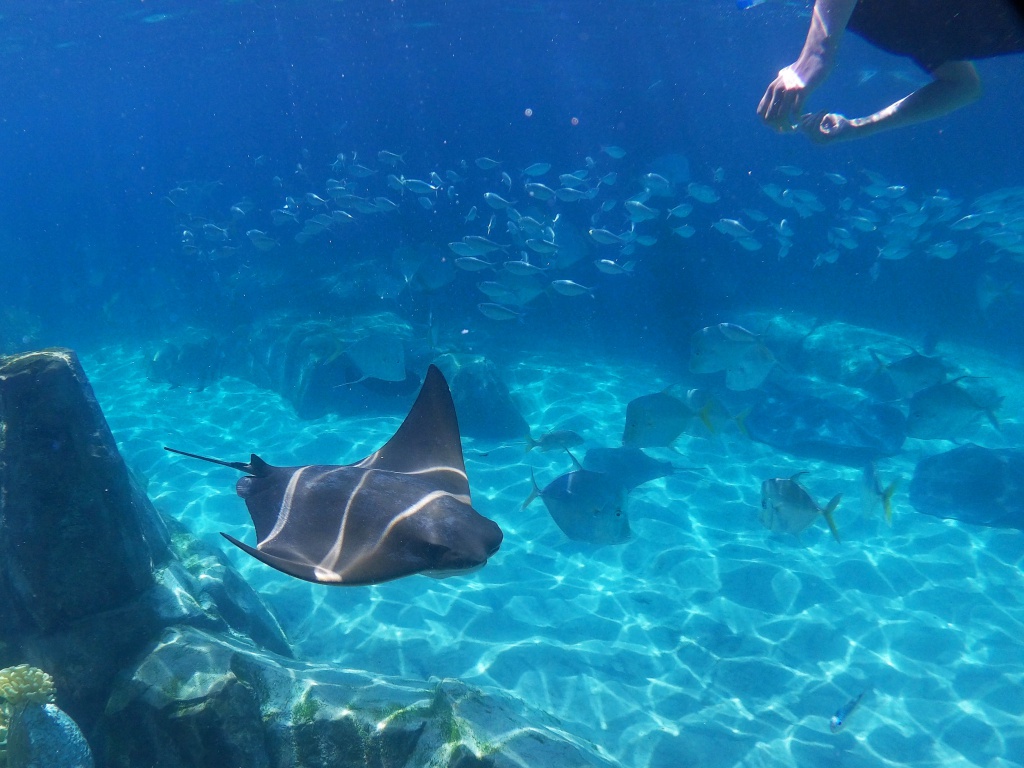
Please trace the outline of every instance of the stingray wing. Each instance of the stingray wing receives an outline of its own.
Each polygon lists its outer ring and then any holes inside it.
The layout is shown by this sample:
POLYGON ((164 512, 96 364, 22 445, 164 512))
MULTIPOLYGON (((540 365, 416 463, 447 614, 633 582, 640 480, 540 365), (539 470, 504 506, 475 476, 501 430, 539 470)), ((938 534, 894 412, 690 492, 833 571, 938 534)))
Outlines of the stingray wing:
POLYGON ((359 468, 389 471, 418 476, 435 487, 465 499, 469 504, 470 490, 464 462, 456 412, 448 385, 441 371, 432 364, 428 369, 422 388, 412 408, 399 429, 384 446, 354 466, 359 468))

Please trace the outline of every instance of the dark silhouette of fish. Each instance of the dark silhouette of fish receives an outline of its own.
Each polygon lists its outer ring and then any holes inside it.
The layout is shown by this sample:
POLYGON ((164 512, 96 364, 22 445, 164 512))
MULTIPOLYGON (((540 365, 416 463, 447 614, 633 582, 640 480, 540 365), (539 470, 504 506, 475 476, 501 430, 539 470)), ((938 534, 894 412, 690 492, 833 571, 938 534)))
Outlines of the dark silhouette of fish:
POLYGON ((577 460, 570 453, 575 469, 557 477, 543 489, 538 486, 531 470, 532 491, 522 505, 524 509, 537 498, 541 498, 553 520, 568 538, 595 544, 614 544, 626 542, 631 536, 626 507, 629 488, 620 480, 605 473, 583 469, 577 460))
POLYGON ((659 392, 634 398, 627 405, 625 426, 622 441, 624 445, 640 448, 647 447, 665 447, 670 445, 678 438, 693 419, 694 414, 684 401, 665 392, 659 392))
POLYGON ((678 471, 691 468, 677 467, 670 462, 652 458, 638 448, 630 446, 606 447, 591 448, 585 455, 582 465, 585 470, 601 473, 613 479, 630 491, 639 486, 653 480, 673 475, 678 471))
POLYGON ((236 491, 245 501, 256 530, 257 544, 254 548, 222 533, 232 543, 267 565, 303 580, 332 585, 362 585, 379 583, 418 573, 439 577, 478 570, 498 549, 503 537, 499 526, 472 508, 456 415, 449 388, 440 370, 431 365, 416 401, 400 428, 382 448, 356 464, 275 467, 252 454, 249 463, 223 461, 169 448, 165 450, 240 470, 247 475, 238 481, 236 491))

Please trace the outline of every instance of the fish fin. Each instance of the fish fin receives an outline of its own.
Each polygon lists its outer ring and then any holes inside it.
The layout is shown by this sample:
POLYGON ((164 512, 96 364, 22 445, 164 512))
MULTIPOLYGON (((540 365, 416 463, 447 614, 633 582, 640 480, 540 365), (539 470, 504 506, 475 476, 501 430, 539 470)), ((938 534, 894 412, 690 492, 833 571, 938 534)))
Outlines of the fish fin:
POLYGON ((789 478, 791 481, 798 482, 798 478, 804 475, 809 474, 809 470, 802 470, 793 475, 789 478))
POLYGON ((882 502, 885 519, 887 524, 891 527, 892 523, 892 497, 897 487, 898 482, 894 481, 882 492, 882 502))
MULTIPOLYGON (((984 411, 986 416, 992 425, 997 431, 1001 431, 1001 426, 999 422, 998 418, 992 408, 985 408, 984 411)), ((1002 399, 1000 398, 1000 404, 1002 399)))
POLYGON ((711 412, 714 402, 710 398, 700 410, 698 414, 701 421, 711 434, 716 434, 716 430, 711 418, 711 412))
POLYGON ((838 506, 842 497, 841 493, 833 497, 825 508, 822 513, 829 527, 832 534, 838 543, 842 543, 833 518, 833 512, 838 506))
POLYGON ((750 440, 750 435, 746 425, 746 420, 753 408, 747 408, 732 418, 741 434, 750 440))
POLYGON ((534 448, 538 445, 538 442, 532 438, 532 435, 528 432, 525 438, 525 452, 528 453, 534 448))
POLYGON ((566 452, 569 456, 573 463, 573 469, 577 471, 583 469, 582 465, 570 451, 566 448, 566 452))
POLYGON ((531 486, 532 484, 531 492, 521 505, 521 509, 526 509, 537 497, 541 495, 541 490, 537 484, 534 473, 531 467, 531 486))
POLYGON ((873 359, 877 366, 877 371, 880 372, 886 370, 887 365, 879 356, 874 349, 868 349, 869 353, 873 359))

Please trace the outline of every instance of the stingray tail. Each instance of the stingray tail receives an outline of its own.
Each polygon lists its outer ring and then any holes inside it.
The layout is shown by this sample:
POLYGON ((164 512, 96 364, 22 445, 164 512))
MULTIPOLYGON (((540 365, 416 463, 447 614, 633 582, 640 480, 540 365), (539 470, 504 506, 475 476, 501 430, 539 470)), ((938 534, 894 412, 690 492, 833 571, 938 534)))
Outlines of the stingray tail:
POLYGON ((254 454, 252 454, 249 463, 235 462, 230 462, 187 452, 171 448, 164 446, 164 450, 173 453, 235 469, 254 476, 261 476, 267 473, 263 469, 269 466, 264 461, 254 454))

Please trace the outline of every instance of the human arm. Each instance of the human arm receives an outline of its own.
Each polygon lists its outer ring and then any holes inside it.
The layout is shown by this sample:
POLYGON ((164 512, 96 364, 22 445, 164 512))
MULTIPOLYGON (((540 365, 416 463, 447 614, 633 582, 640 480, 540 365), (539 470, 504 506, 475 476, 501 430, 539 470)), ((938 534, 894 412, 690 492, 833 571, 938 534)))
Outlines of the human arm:
POLYGON ((780 71, 778 76, 768 87, 757 108, 758 115, 770 126, 780 131, 792 130, 807 98, 828 76, 832 68, 839 42, 858 0, 816 0, 810 24, 803 48, 797 61, 780 71))
POLYGON ((805 115, 801 118, 800 128, 816 143, 829 143, 866 137, 885 130, 916 124, 945 115, 978 99, 981 94, 981 82, 974 65, 967 61, 949 61, 932 71, 933 80, 902 99, 867 117, 849 119, 839 113, 821 113, 805 115))

